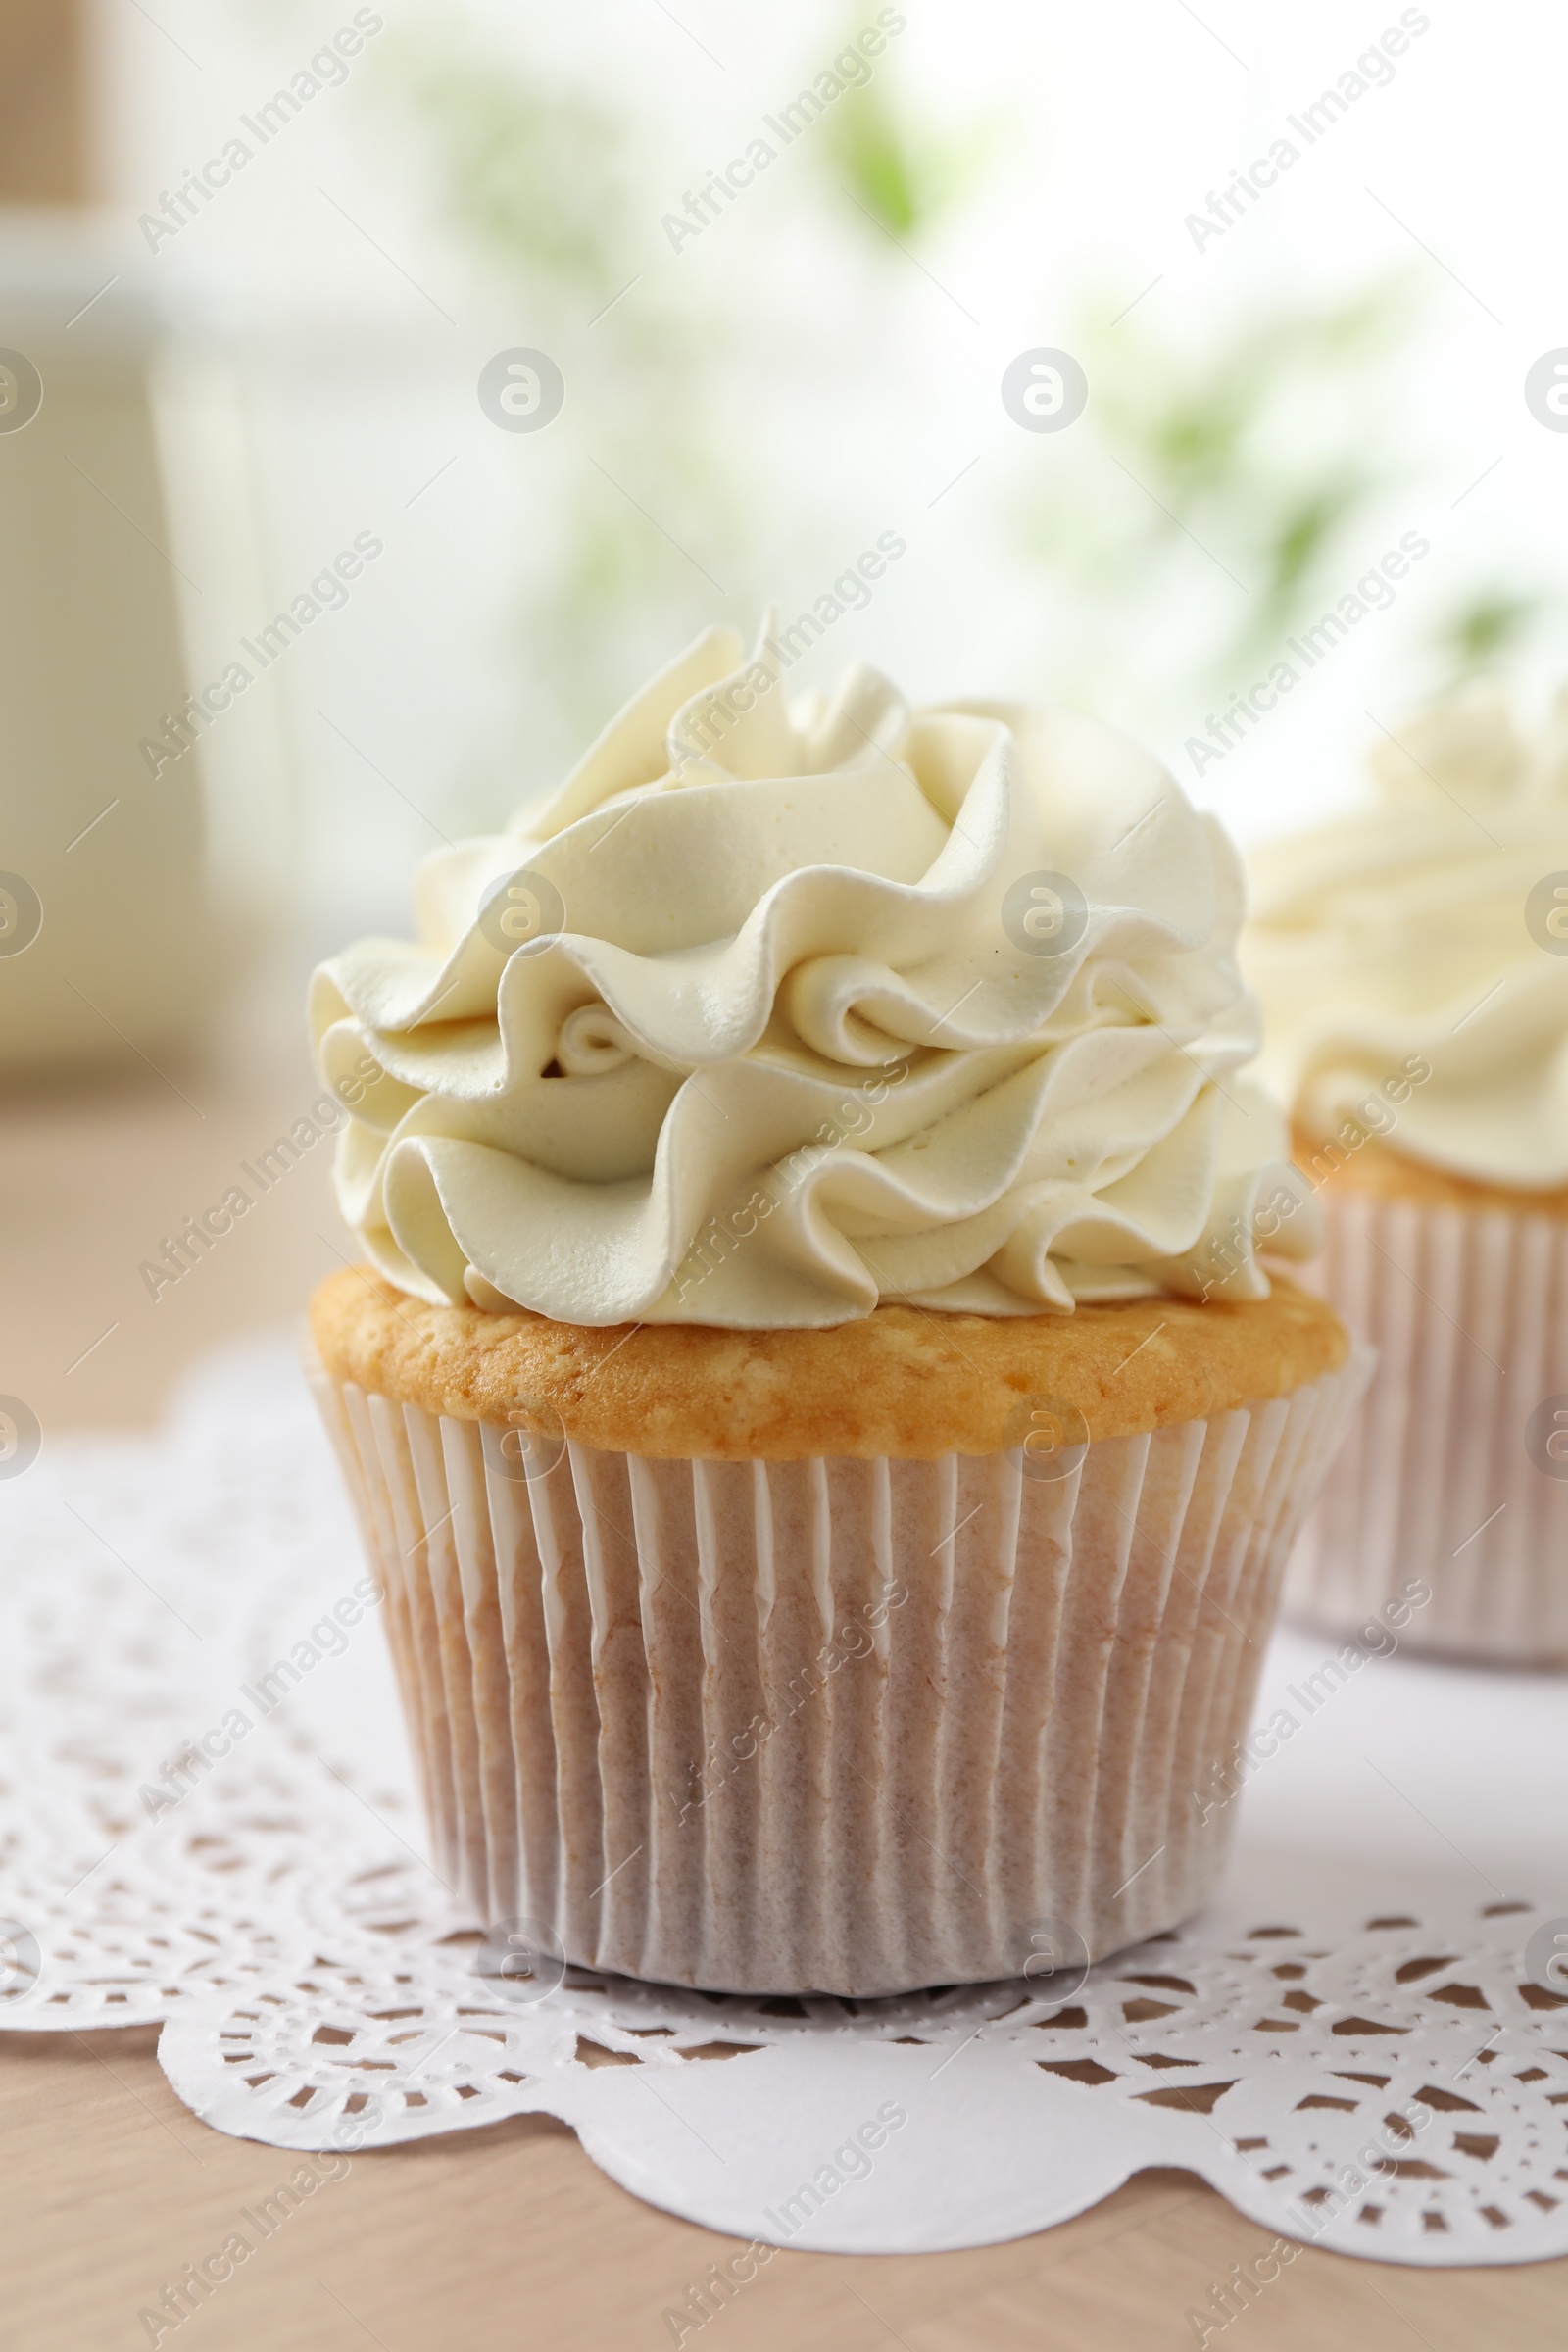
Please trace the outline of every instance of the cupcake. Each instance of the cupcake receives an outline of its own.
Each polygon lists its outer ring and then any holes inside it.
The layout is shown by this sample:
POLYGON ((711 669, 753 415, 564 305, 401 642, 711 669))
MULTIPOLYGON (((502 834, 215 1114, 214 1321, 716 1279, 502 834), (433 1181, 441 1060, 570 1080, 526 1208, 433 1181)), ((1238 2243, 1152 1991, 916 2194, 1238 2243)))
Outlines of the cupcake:
POLYGON ((1326 1251, 1315 1283, 1379 1353, 1373 1388, 1292 1566, 1287 1594, 1293 1613, 1337 1633, 1398 1621, 1410 1645, 1454 1656, 1536 1663, 1568 1661, 1568 696, 1538 732, 1522 730, 1496 686, 1476 683, 1429 710, 1372 753, 1373 801, 1254 856, 1243 961, 1263 1004, 1263 1074, 1293 1110, 1296 1158, 1325 1218, 1326 1251))
POLYGON ((1179 1922, 1215 1884, 1234 1812, 1202 1798, 1243 1739, 1287 1555, 1365 1376, 1336 1314, 1259 1261, 1312 1252, 1320 1234, 1280 1115, 1245 1075, 1257 1026, 1235 960, 1243 892, 1234 851, 1152 760, 1081 716, 976 703, 914 710, 873 670, 851 669, 830 698, 788 694, 789 640, 711 630, 630 703, 544 809, 429 860, 416 885, 416 942, 368 940, 317 973, 311 1014, 320 1071, 345 1107, 337 1197, 368 1262, 329 1278, 311 1302, 315 1378, 376 1567, 440 1872, 513 1948, 710 1990, 858 1995, 1071 1969, 1179 1922))

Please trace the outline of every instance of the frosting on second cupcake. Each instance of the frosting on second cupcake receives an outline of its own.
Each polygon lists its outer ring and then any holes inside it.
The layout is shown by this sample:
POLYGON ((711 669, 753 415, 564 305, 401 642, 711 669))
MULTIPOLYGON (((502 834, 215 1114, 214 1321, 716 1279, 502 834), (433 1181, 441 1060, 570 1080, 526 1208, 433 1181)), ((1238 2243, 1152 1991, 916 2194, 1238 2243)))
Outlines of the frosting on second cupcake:
POLYGON ((1397 1113, 1395 1148, 1416 1160, 1473 1180, 1541 1191, 1568 1182, 1568 693, 1538 732, 1522 730, 1498 687, 1480 682, 1444 701, 1380 744, 1370 760, 1376 798, 1309 832, 1266 845, 1250 858, 1251 910, 1243 943, 1244 964, 1263 1005, 1265 1044, 1260 1072, 1314 1137, 1332 1137, 1402 1067, 1429 1066, 1397 1113))
POLYGON ((338 1147, 338 1201, 379 1270, 415 1297, 526 1307, 566 1323, 689 1322, 747 1328, 827 1326, 867 1314, 881 1299, 1010 1315, 1159 1293, 1256 1299, 1269 1288, 1253 1241, 1301 1256, 1318 1246, 1317 1212, 1291 1172, 1282 1117, 1238 1071, 1257 1051, 1256 1014, 1235 960, 1244 891, 1234 849, 1151 757, 1082 716, 976 702, 915 710, 874 670, 852 668, 829 698, 786 696, 787 654, 767 632, 750 662, 734 631, 710 629, 626 707, 553 799, 507 831, 432 857, 416 884, 416 943, 372 938, 321 966, 312 989, 312 1025, 322 1073, 352 1115, 338 1147))

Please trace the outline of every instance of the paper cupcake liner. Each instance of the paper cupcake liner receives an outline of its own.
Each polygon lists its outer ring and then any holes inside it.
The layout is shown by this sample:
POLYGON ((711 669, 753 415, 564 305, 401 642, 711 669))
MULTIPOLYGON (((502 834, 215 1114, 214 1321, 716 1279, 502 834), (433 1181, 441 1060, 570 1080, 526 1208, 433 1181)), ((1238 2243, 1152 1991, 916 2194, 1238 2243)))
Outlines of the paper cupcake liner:
POLYGON ((1211 1803, 1214 1781, 1244 1735, 1289 1552, 1365 1375, 1359 1360, 1289 1396, 1152 1434, 1092 1443, 1068 1477, 1036 1480, 1017 1451, 977 1457, 734 1463, 638 1458, 565 1444, 525 1478, 512 1432, 434 1414, 318 1376, 318 1393, 388 1596, 386 1620, 442 1874, 486 1922, 525 1921, 549 1931, 567 1959, 609 1971, 718 1990, 863 1995, 1010 1976, 1081 1937, 1090 1958, 1171 1927, 1204 1899, 1221 1871, 1235 1808, 1211 1803))
POLYGON ((1431 1652, 1519 1663, 1568 1662, 1568 1436, 1545 1454, 1554 1398, 1568 1408, 1568 1226, 1552 1218, 1495 1210, 1472 1211, 1331 1193, 1323 1200, 1328 1245, 1311 1282, 1377 1351, 1378 1369, 1289 1570, 1286 1602, 1291 1615, 1346 1636, 1402 1621, 1401 1642, 1431 1652))

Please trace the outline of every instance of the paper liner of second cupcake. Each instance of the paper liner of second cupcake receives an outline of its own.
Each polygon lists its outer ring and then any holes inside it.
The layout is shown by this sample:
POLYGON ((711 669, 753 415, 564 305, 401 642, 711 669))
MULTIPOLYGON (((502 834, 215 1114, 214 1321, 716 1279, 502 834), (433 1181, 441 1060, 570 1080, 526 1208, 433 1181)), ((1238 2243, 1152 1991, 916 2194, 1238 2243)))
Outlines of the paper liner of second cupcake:
POLYGON ((1490 1661, 1568 1662, 1568 1223, 1539 1215, 1466 1210, 1330 1192, 1322 1196, 1327 1241, 1324 1256, 1305 1278, 1377 1351, 1378 1368, 1291 1565, 1286 1601, 1291 1614, 1325 1631, 1385 1644, 1390 1631, 1407 1647, 1490 1661))
POLYGON ((1220 1876, 1236 1809, 1212 1794, 1245 1733, 1288 1554, 1369 1368, 1361 1353, 1340 1371, 1286 1397, 1199 1422, 1092 1445, 1067 1478, 1026 1477, 1019 1452, 935 1460, 660 1461, 565 1445, 524 1476, 502 1429, 425 1412, 317 1375, 318 1395, 387 1590, 386 1620, 442 1874, 481 1918, 542 1926, 571 1961, 662 1981, 738 1991, 872 1993, 1011 1976, 1077 1935, 1093 1957, 1160 1931, 1198 1907, 1220 1876))

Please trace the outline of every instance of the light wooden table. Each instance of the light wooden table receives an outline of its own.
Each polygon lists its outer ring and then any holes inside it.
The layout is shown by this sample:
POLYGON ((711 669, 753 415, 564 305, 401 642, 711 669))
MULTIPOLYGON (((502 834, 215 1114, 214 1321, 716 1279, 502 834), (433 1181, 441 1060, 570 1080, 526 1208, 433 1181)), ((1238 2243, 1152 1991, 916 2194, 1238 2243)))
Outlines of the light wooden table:
MULTIPOLYGON (((153 1304, 136 1268, 184 1215, 221 1197, 236 1164, 266 1146, 317 1092, 303 1056, 269 1063, 247 1051, 175 1075, 189 1102, 157 1078, 0 1098, 0 1390, 26 1397, 48 1431, 96 1423, 147 1424, 184 1366, 222 1337, 289 1317, 347 1244, 328 1203, 324 1152, 303 1162, 191 1276, 153 1304)), ((164 2344, 247 2352, 425 2352, 434 2340, 476 2352, 630 2352, 674 2341, 662 2313, 734 2244, 637 2202, 590 2165, 569 2130, 548 2119, 523 2120, 413 2147, 359 2156, 164 2344)), ((156 2066, 151 2031, 0 2037, 0 2166, 3 2170, 4 2342, 8 2352, 107 2352, 150 2340, 137 2316, 292 2169, 282 2152, 213 2133, 182 2108, 156 2066)), ((838 2352, 1157 2352, 1198 2342, 1187 2313, 1270 2239, 1191 2176, 1146 2173, 1075 2223, 989 2250, 917 2258, 843 2258, 785 2251, 689 2344, 734 2352, 809 2344, 838 2352)), ((1224 2335, 1253 2352, 1298 2352, 1342 2342, 1364 2352, 1537 2351, 1568 2343, 1568 2261, 1502 2271, 1412 2272, 1307 2250, 1224 2335)))

